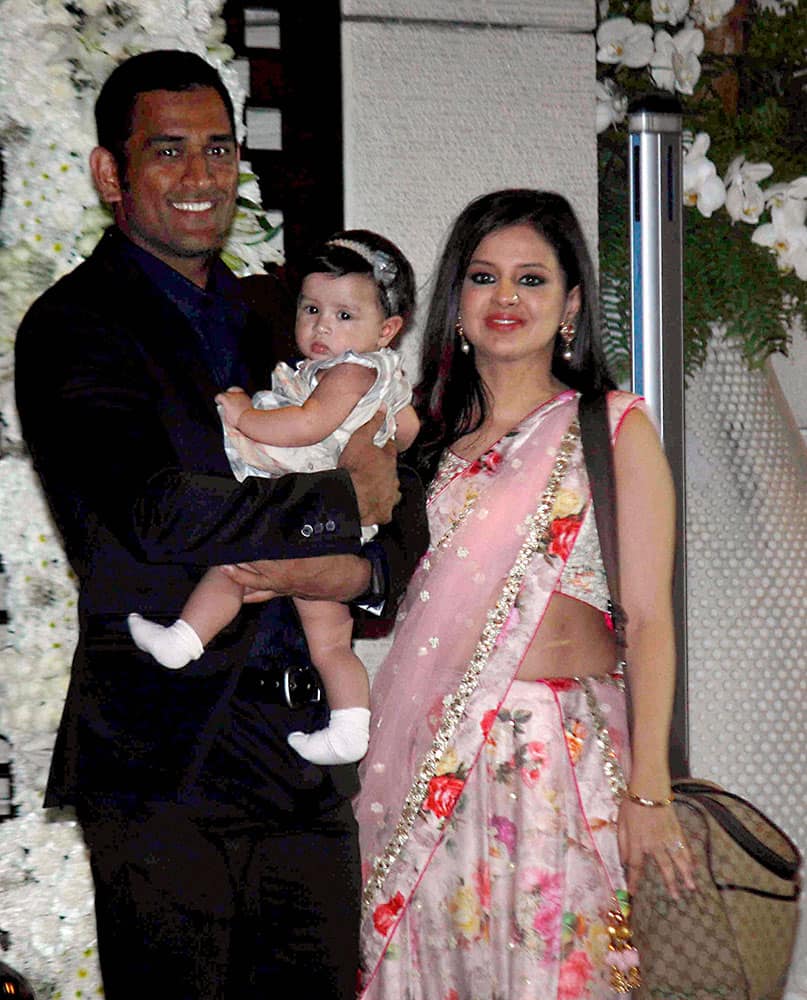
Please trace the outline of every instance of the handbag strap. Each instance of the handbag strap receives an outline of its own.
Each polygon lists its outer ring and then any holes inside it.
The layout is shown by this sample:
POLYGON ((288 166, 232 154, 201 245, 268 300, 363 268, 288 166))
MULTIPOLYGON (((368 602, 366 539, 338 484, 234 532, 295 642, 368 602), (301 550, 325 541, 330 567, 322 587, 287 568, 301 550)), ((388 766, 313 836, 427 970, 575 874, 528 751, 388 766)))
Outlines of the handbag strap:
POLYGON ((800 866, 800 855, 797 847, 783 831, 758 809, 745 799, 720 788, 690 780, 673 783, 673 790, 677 798, 689 798, 705 809, 724 831, 751 857, 763 867, 780 879, 791 881, 795 879, 800 866), (792 849, 793 857, 787 858, 764 843, 745 826, 719 798, 721 796, 740 803, 765 822, 792 849))
POLYGON ((607 398, 604 393, 594 396, 582 396, 579 405, 579 418, 583 451, 589 482, 603 564, 605 569, 611 605, 610 611, 620 658, 624 660, 624 652, 627 647, 626 632, 627 616, 621 603, 619 581, 619 561, 617 531, 617 505, 613 450, 607 412, 607 398))

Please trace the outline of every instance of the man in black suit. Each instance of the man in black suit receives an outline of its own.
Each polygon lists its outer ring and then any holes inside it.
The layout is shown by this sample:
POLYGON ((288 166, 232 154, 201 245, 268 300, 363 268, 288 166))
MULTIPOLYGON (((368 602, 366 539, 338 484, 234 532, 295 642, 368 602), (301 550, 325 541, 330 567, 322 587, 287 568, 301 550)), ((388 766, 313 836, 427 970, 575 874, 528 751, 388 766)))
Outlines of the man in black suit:
POLYGON ((394 451, 371 446, 377 420, 353 436, 335 472, 235 482, 226 461, 213 395, 233 383, 252 391, 269 383, 271 331, 248 310, 238 282, 217 258, 234 213, 239 171, 231 101, 217 73, 197 56, 173 51, 137 55, 113 71, 96 104, 99 145, 90 156, 93 179, 116 219, 91 257, 42 296, 26 315, 17 338, 17 401, 26 440, 79 583, 79 640, 46 795, 46 805, 75 805, 90 850, 102 971, 108 1000, 147 995, 158 998, 347 997, 353 993, 357 964, 358 857, 349 797, 356 789, 355 768, 320 768, 300 758, 286 743, 287 732, 323 725, 328 714, 287 594, 393 608, 427 540, 421 487, 414 474, 395 467, 394 451), (228 564, 234 576, 253 587, 253 601, 198 661, 179 671, 166 670, 136 649, 126 630, 125 615, 136 608, 152 619, 172 621, 206 566, 228 564), (385 523, 377 539, 360 549, 360 524, 385 523))

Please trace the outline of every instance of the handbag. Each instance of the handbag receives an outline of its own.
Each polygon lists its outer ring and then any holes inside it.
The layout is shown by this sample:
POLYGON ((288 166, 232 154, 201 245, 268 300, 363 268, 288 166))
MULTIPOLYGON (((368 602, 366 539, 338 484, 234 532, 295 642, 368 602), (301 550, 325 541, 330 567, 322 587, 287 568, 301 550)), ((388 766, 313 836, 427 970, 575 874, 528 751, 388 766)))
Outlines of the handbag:
MULTIPOLYGON (((646 1000, 782 1000, 798 922, 800 853, 792 840, 752 803, 712 782, 688 777, 673 780, 673 805, 694 861, 697 892, 684 894, 677 902, 670 897, 655 863, 645 865, 640 885, 631 902, 632 941, 639 953, 642 985, 635 995, 646 1000)), ((615 475, 605 395, 580 399, 581 436, 620 654, 625 651, 625 616, 619 597, 615 475)), ((630 712, 629 682, 626 668, 626 687, 630 712)))

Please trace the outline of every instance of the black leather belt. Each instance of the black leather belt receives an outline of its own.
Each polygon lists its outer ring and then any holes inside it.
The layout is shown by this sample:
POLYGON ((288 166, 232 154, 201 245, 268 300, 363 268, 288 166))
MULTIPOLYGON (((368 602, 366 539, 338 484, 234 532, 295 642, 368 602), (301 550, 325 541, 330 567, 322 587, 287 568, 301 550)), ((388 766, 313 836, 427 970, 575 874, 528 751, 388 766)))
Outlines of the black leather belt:
POLYGON ((294 710, 316 703, 322 700, 322 689, 318 675, 312 666, 304 665, 297 665, 275 670, 264 670, 248 667, 243 670, 236 689, 236 695, 246 700, 282 705, 294 710))

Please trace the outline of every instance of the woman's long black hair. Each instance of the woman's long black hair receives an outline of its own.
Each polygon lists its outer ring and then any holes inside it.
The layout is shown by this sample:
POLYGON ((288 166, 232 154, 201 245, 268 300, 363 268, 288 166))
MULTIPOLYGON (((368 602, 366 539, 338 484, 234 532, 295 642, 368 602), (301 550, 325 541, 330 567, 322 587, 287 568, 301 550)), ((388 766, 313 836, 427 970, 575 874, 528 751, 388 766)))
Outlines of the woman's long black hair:
POLYGON ((528 224, 554 248, 566 280, 567 291, 579 285, 581 306, 575 322, 575 337, 572 360, 563 359, 564 345, 557 336, 550 370, 557 379, 588 397, 616 387, 607 365, 600 338, 595 277, 592 263, 579 222, 566 199, 556 193, 530 189, 507 189, 483 195, 470 203, 458 217, 449 234, 437 270, 425 326, 421 355, 421 380, 415 392, 415 405, 423 426, 409 456, 427 483, 433 479, 441 452, 456 440, 480 426, 488 413, 489 402, 483 380, 475 367, 473 346, 468 354, 462 352, 456 330, 463 282, 472 256, 481 241, 492 232, 515 225, 528 224))

